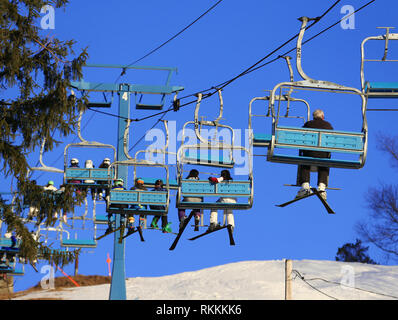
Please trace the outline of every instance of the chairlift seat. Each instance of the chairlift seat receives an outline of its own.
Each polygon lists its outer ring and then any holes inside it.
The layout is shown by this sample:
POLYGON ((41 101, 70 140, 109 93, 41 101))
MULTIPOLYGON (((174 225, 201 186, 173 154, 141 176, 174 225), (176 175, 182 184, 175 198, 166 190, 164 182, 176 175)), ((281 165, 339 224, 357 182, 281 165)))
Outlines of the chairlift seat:
POLYGON ((179 195, 178 199, 183 199, 177 203, 177 208, 206 209, 233 209, 237 210, 250 209, 252 205, 251 199, 252 195, 251 188, 251 182, 244 180, 236 180, 214 184, 211 183, 207 180, 199 180, 185 179, 181 181, 180 195, 179 195), (216 201, 212 202, 205 201, 203 202, 192 202, 188 199, 192 197, 200 197, 205 198, 209 197, 213 198, 215 197, 220 198, 224 197, 239 198, 244 200, 247 199, 247 202, 243 203, 225 203, 216 201))
POLYGON ((89 239, 63 239, 61 243, 61 246, 65 247, 69 247, 88 248, 93 248, 97 247, 97 243, 95 240, 89 239))
POLYGON ((90 108, 110 108, 112 103, 110 102, 89 102, 88 104, 87 102, 87 107, 90 108))
POLYGON ((163 108, 163 104, 146 104, 136 103, 136 109, 143 110, 162 110, 163 108))
MULTIPOLYGON (((11 247, 12 243, 11 239, 9 238, 0 238, 0 247, 11 247)), ((19 241, 18 240, 16 246, 18 249, 19 245, 19 241)))
POLYGON ((398 82, 366 82, 365 85, 365 91, 368 95, 369 98, 397 98, 398 96, 398 82))
MULTIPOLYGON (((66 181, 72 180, 80 180, 83 182, 77 185, 96 186, 105 188, 107 184, 98 184, 97 181, 108 181, 109 177, 108 176, 108 168, 65 168, 65 177, 66 181), (84 180, 94 180, 94 183, 85 183, 84 180)), ((76 185, 78 184, 75 183, 68 182, 68 184, 76 185)))
POLYGON ((183 162, 189 164, 193 164, 211 166, 223 167, 228 168, 232 168, 234 165, 234 161, 229 156, 225 157, 221 156, 222 157, 211 155, 210 153, 210 156, 205 154, 202 154, 199 149, 195 158, 191 156, 190 155, 188 151, 183 158, 183 162))
POLYGON ((10 274, 12 276, 21 276, 25 275, 25 273, 23 269, 17 269, 13 270, 10 274))
POLYGON ((271 142, 272 136, 271 134, 253 134, 253 146, 260 147, 269 146, 271 142))
POLYGON ((133 214, 160 215, 167 213, 166 209, 168 205, 168 191, 158 191, 136 190, 110 190, 107 212, 110 213, 119 213, 123 214, 126 213, 133 214), (158 210, 150 209, 149 205, 150 206, 164 206, 165 210, 158 210), (131 207, 122 208, 120 205, 127 205, 131 207))
POLYGON ((6 252, 9 253, 19 253, 20 249, 17 247, 2 246, 1 248, 0 246, 0 253, 6 252))
MULTIPOLYGON (((365 135, 364 133, 307 128, 289 127, 277 127, 274 149, 279 148, 304 150, 321 151, 333 153, 344 153, 359 156, 363 156, 365 147, 364 141, 365 135)), ((294 155, 276 154, 274 150, 268 153, 267 160, 273 162, 308 165, 344 168, 360 168, 364 165, 361 160, 349 160, 333 158, 317 158, 304 156, 294 155)))
POLYGON ((3 273, 11 273, 15 271, 14 267, 10 266, 8 266, 8 265, 4 263, 0 263, 0 274, 3 273))
POLYGON ((96 215, 95 220, 95 224, 108 224, 108 219, 107 215, 96 215))

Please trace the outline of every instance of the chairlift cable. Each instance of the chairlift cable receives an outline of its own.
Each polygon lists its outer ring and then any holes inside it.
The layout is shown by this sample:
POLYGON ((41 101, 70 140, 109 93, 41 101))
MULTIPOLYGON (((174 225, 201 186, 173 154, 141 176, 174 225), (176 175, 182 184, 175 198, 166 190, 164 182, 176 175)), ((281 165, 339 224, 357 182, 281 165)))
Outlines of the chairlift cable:
POLYGON ((140 58, 131 63, 127 65, 122 69, 122 73, 119 76, 116 81, 122 76, 123 76, 127 68, 142 60, 152 54, 171 41, 181 34, 202 18, 213 9, 223 1, 224 0, 220 0, 208 9, 192 22, 184 28, 169 39, 166 41, 140 58))

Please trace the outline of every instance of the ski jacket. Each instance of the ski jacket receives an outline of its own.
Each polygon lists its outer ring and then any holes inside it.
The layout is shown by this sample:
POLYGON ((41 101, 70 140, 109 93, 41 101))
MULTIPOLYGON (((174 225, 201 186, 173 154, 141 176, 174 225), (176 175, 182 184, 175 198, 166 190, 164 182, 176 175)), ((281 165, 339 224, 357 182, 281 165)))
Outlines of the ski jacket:
MULTIPOLYGON (((316 119, 308 121, 304 124, 303 128, 311 128, 320 129, 333 130, 333 129, 332 125, 328 122, 324 120, 320 119, 316 119)), ((299 155, 301 156, 305 156, 319 158, 330 158, 332 153, 328 152, 320 151, 304 150, 299 150, 299 155)))

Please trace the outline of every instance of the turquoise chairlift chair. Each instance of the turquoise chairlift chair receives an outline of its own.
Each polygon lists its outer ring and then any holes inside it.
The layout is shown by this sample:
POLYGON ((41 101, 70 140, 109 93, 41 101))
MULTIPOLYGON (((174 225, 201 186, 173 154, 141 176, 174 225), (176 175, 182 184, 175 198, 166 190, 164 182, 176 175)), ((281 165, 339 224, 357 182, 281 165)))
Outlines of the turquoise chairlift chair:
MULTIPOLYGON (((144 161, 139 162, 134 159, 129 159, 112 163, 108 170, 115 168, 116 173, 119 167, 140 167, 163 168, 165 172, 165 178, 161 179, 165 182, 165 191, 155 191, 135 189, 130 191, 128 187, 125 190, 111 189, 107 201, 107 213, 110 214, 147 215, 160 216, 168 213, 169 203, 169 171, 167 165, 151 163, 144 161), (156 206, 163 207, 163 209, 151 209, 150 206, 156 206)), ((116 180, 110 178, 108 183, 112 185, 112 180, 116 180)), ((123 185, 127 185, 127 181, 125 181, 123 185)))
MULTIPOLYGON (((166 155, 176 155, 176 152, 171 152, 167 150, 169 145, 169 139, 168 120, 162 120, 165 128, 166 139, 165 144, 163 148, 159 149, 148 148, 144 150, 138 150, 135 154, 134 159, 139 162, 144 160, 139 158, 140 153, 145 155, 145 159, 148 163, 160 163, 166 164, 166 155), (159 162, 159 159, 153 159, 154 154, 158 154, 162 156, 162 160, 163 161, 159 162)), ((145 187, 154 187, 155 183, 158 178, 151 177, 147 177, 143 177, 145 187)), ((178 189, 178 183, 176 179, 169 179, 169 189, 178 189)), ((136 167, 134 167, 134 180, 137 176, 136 171, 136 167)))
MULTIPOLYGON (((271 162, 291 164, 342 168, 351 169, 358 169, 363 167, 365 163, 367 150, 367 137, 368 133, 366 117, 366 99, 360 90, 326 81, 317 80, 309 78, 304 72, 301 65, 301 55, 297 55, 297 69, 303 81, 285 82, 277 84, 272 90, 270 96, 269 103, 272 114, 272 133, 271 142, 268 149, 267 160, 271 162), (275 103, 278 97, 275 92, 283 87, 290 88, 294 88, 298 90, 308 90, 326 92, 332 92, 358 95, 361 99, 360 109, 362 117, 362 130, 358 132, 341 131, 337 130, 311 129, 298 127, 283 126, 279 124, 280 112, 280 104, 276 110, 275 103), (330 159, 324 158, 315 158, 298 155, 287 154, 283 152, 285 150, 305 150, 309 150, 331 152, 332 156, 330 159), (345 156, 338 157, 343 154, 353 157, 347 160, 345 156)), ((306 25, 310 18, 305 17, 301 18, 302 24, 297 42, 297 51, 301 51, 301 45, 306 25)))
POLYGON ((398 98, 398 81, 392 82, 388 82, 382 81, 382 82, 366 80, 365 73, 365 62, 380 62, 384 63, 389 62, 398 62, 397 59, 387 59, 389 41, 394 40, 398 40, 398 33, 390 33, 390 29, 392 29, 395 27, 377 27, 380 29, 386 29, 386 34, 384 35, 374 36, 368 37, 363 40, 361 44, 361 87, 362 91, 367 99, 383 99, 398 98), (369 59, 365 57, 365 44, 369 41, 376 41, 374 40, 384 41, 385 44, 383 57, 380 59, 369 59))
POLYGON ((109 181, 108 173, 109 175, 108 168, 86 168, 68 167, 68 160, 69 156, 68 154, 69 148, 73 147, 82 148, 93 148, 110 149, 113 151, 113 155, 114 161, 116 158, 116 149, 113 145, 107 144, 102 143, 94 141, 88 141, 84 139, 81 135, 81 121, 83 112, 81 110, 78 123, 78 136, 80 139, 80 143, 72 143, 67 145, 64 150, 64 184, 66 184, 84 187, 95 187, 108 188, 108 185, 97 183, 100 182, 105 182, 109 181), (74 181, 81 181, 78 183, 72 181, 74 181))
POLYGON ((213 121, 209 121, 199 120, 199 111, 202 95, 198 93, 198 98, 195 113, 194 121, 189 121, 183 126, 182 143, 177 153, 178 185, 178 190, 176 204, 176 208, 189 209, 232 209, 236 210, 251 209, 253 201, 253 179, 252 172, 251 151, 241 146, 234 145, 235 138, 233 129, 229 126, 218 123, 222 119, 223 111, 223 102, 221 90, 218 90, 220 103, 219 116, 213 121), (249 162, 248 169, 248 180, 234 180, 213 185, 207 180, 200 180, 184 179, 184 165, 198 165, 212 167, 231 169, 235 167, 234 151, 244 152, 247 156, 249 162), (196 143, 192 144, 185 143, 186 132, 186 126, 193 123, 195 128, 196 143), (229 134, 231 141, 230 143, 223 141, 217 140, 218 128, 225 128, 229 134), (209 139, 203 136, 202 130, 204 125, 215 128, 215 138, 209 139), (235 203, 225 203, 213 201, 221 197, 235 197, 242 201, 235 203), (183 201, 183 198, 198 197, 204 197, 204 202, 197 202, 183 201))
POLYGON ((232 127, 220 123, 223 113, 223 100, 221 90, 217 90, 220 102, 219 109, 219 115, 214 121, 199 120, 199 111, 202 98, 202 94, 200 92, 197 96, 197 101, 195 110, 194 121, 189 121, 184 124, 182 131, 182 146, 186 146, 184 158, 185 163, 189 164, 229 168, 233 168, 235 164, 232 151, 235 139, 235 133, 232 127), (219 130, 221 128, 227 135, 226 140, 232 141, 224 143, 220 140, 222 136, 219 130), (194 125, 194 131, 195 137, 187 135, 188 130, 187 126, 194 125), (209 135, 214 133, 214 137, 208 138, 203 135, 205 128, 210 128, 209 135), (184 142, 188 138, 189 143, 184 142))
MULTIPOLYGON (((269 147, 271 143, 272 136, 271 132, 265 134, 266 130, 261 130, 259 134, 258 130, 253 130, 253 120, 258 117, 267 119, 272 119, 271 109, 270 108, 269 103, 265 103, 268 105, 266 114, 253 114, 252 111, 254 102, 261 101, 269 102, 270 98, 270 95, 260 97, 256 97, 251 100, 249 104, 249 118, 248 129, 250 130, 251 138, 251 142, 254 147, 269 147)), ((310 106, 306 100, 292 97, 293 88, 289 88, 289 92, 285 93, 280 92, 280 94, 274 98, 279 104, 282 102, 286 102, 287 106, 285 115, 280 117, 285 118, 302 119, 304 122, 310 120, 310 106), (302 103, 306 106, 307 112, 306 116, 297 116, 289 114, 290 110, 290 106, 292 102, 298 102, 302 103)), ((293 82, 294 78, 293 70, 290 62, 291 58, 290 56, 283 56, 287 64, 289 71, 290 77, 290 81, 293 82)))
MULTIPOLYGON (((128 151, 127 138, 131 121, 128 118, 124 133, 123 146, 124 153, 127 160, 117 161, 111 164, 111 165, 108 169, 108 184, 112 186, 112 182, 116 179, 117 175, 111 175, 112 170, 117 173, 119 172, 119 168, 127 169, 127 176, 130 167, 134 167, 133 174, 133 181, 136 177, 136 167, 160 168, 165 171, 165 177, 156 177, 156 179, 161 178, 165 183, 165 191, 154 191, 134 189, 135 190, 121 190, 110 188, 109 195, 107 201, 107 213, 110 214, 149 215, 160 216, 168 213, 169 203, 169 192, 170 188, 169 183, 169 167, 165 164, 160 164, 145 160, 139 160, 130 156, 128 151), (163 209, 150 209, 151 206, 163 207, 163 209)), ((124 185, 126 189, 130 189, 127 186, 128 181, 124 181, 124 185)))

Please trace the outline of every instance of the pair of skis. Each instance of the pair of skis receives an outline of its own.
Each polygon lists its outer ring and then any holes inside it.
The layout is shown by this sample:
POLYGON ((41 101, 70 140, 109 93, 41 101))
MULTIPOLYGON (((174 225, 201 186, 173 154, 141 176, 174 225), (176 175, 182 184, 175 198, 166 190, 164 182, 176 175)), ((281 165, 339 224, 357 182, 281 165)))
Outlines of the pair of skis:
POLYGON ((326 209, 329 214, 335 214, 335 212, 333 210, 322 196, 321 193, 326 192, 324 191, 319 191, 315 188, 311 188, 309 189, 313 192, 308 194, 301 197, 298 197, 294 199, 284 203, 275 206, 282 207, 284 207, 291 204, 303 199, 316 195, 322 203, 326 209))
POLYGON ((103 238, 120 230, 121 230, 119 239, 119 243, 121 243, 123 239, 137 232, 139 233, 141 241, 145 241, 143 237, 142 229, 141 226, 138 226, 134 231, 130 232, 129 231, 126 235, 122 235, 124 234, 125 227, 123 224, 122 226, 104 234, 96 238, 97 241, 103 238))
MULTIPOLYGON (((232 226, 230 225, 226 225, 228 226, 221 226, 210 231, 207 231, 199 235, 189 239, 190 240, 192 241, 217 231, 227 228, 228 230, 230 245, 235 245, 235 242, 233 236, 232 230, 232 226)), ((177 235, 177 236, 169 249, 170 250, 174 250, 181 236, 189 222, 193 216, 194 215, 193 211, 192 211, 189 216, 185 219, 183 224, 180 229, 177 235)))

